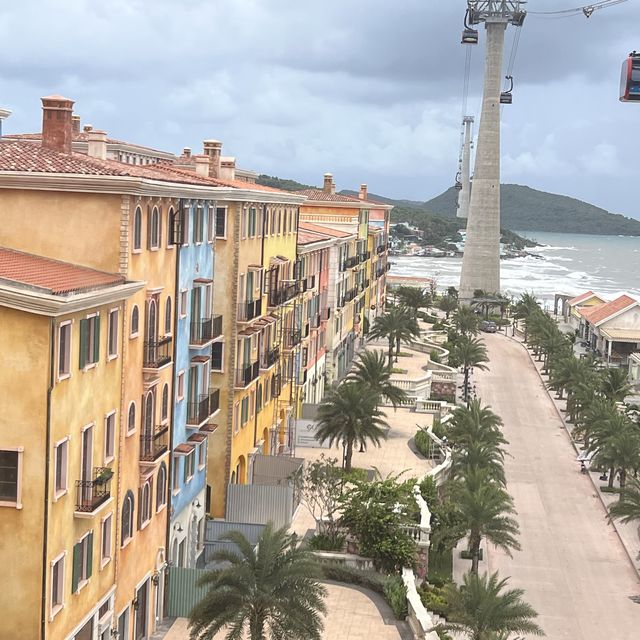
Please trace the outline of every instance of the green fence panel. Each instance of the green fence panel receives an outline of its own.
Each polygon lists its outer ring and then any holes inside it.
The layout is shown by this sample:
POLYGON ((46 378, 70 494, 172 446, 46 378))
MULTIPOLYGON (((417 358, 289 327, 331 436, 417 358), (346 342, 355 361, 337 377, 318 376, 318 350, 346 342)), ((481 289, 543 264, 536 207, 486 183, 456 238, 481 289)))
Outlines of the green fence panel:
POLYGON ((203 586, 198 586, 198 581, 206 572, 207 570, 176 567, 171 567, 169 571, 169 582, 168 615, 172 617, 188 617, 191 610, 206 594, 207 588, 203 586))

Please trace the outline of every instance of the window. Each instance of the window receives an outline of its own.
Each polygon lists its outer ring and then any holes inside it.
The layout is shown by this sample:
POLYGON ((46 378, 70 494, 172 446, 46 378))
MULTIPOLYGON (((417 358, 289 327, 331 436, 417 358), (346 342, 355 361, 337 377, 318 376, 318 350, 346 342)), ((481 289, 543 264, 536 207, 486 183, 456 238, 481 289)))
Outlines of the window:
POLYGON ((172 331, 172 302, 171 297, 168 297, 165 303, 165 322, 164 331, 165 335, 171 335, 172 331))
POLYGON ((173 493, 176 494, 180 489, 180 456, 174 456, 173 472, 172 487, 173 493))
POLYGON ((103 567, 111 560, 112 554, 112 514, 110 514, 102 520, 101 529, 101 567, 103 567))
POLYGON ((167 500, 167 470, 164 461, 160 466, 157 477, 156 502, 156 512, 160 511, 166 504, 167 500))
POLYGON ((157 207, 154 206, 149 216, 148 243, 148 247, 151 249, 158 249, 160 242, 160 215, 157 207))
POLYGON ((216 209, 215 232, 216 238, 222 239, 226 239, 227 212, 227 209, 224 207, 217 207, 216 209))
POLYGON ((105 416, 105 437, 104 460, 106 464, 114 459, 115 451, 115 422, 116 412, 114 411, 105 416))
POLYGON ((14 506, 21 509, 21 496, 22 448, 0 450, 0 506, 14 506))
POLYGON ((255 237, 257 232, 257 210, 253 207, 249 209, 248 216, 248 237, 255 237))
POLYGON ((142 212, 140 207, 137 207, 134 214, 133 229, 133 251, 141 251, 142 226, 142 212))
POLYGON ((185 373, 184 371, 180 371, 177 376, 177 400, 179 401, 183 400, 184 396, 184 389, 185 373))
POLYGON ((224 342, 217 342, 212 345, 212 354, 211 365, 212 371, 221 372, 223 371, 223 364, 224 342))
POLYGON ((184 467, 184 482, 186 483, 190 481, 193 476, 195 472, 195 453, 193 450, 185 456, 184 467))
POLYGON ((71 330, 72 326, 71 322, 65 322, 60 325, 58 329, 58 380, 69 377, 71 372, 71 367, 70 363, 71 357, 71 330))
POLYGON ((88 581, 92 574, 93 546, 93 531, 90 531, 74 546, 73 553, 72 593, 77 593, 82 587, 88 581))
POLYGON ((255 410, 255 390, 251 390, 250 397, 250 401, 249 418, 253 418, 255 410))
POLYGON ((176 212, 172 206, 169 210, 167 218, 167 246, 172 247, 178 243, 180 239, 180 215, 176 212))
POLYGON ((167 421, 168 417, 169 405, 169 389, 168 384, 165 383, 162 393, 161 404, 161 421, 163 422, 167 421))
POLYGON ((135 431, 136 427, 136 407, 135 402, 132 401, 129 406, 128 412, 127 423, 127 435, 131 434, 135 431))
POLYGON ((131 320, 130 337, 132 338, 137 337, 139 333, 139 310, 137 305, 133 305, 131 316, 131 320))
POLYGON ((241 425, 244 426, 247 422, 249 418, 249 396, 245 396, 242 400, 241 407, 241 425))
POLYGON ((64 604, 64 590, 65 564, 66 552, 64 552, 51 562, 51 584, 50 621, 61 610, 64 604))
POLYGON ((256 414, 260 413, 262 409, 263 395, 263 388, 261 384, 258 384, 257 390, 256 401, 256 414))
POLYGON ((215 209, 211 206, 207 206, 207 239, 209 243, 213 242, 215 235, 215 219, 214 221, 215 213, 215 209))
POLYGON ((119 309, 114 309, 108 312, 108 358, 112 359, 118 356, 118 325, 119 309))
POLYGON ((198 447, 198 468, 201 470, 205 468, 206 464, 206 441, 203 441, 198 447))
POLYGON ((120 615, 118 618, 117 629, 119 634, 118 637, 122 639, 129 639, 130 617, 130 610, 128 606, 120 615))
POLYGON ((188 292, 185 288, 180 291, 180 298, 179 313, 181 318, 185 318, 187 314, 188 304, 188 292))
POLYGON ((204 238, 204 210, 202 206, 197 206, 194 211, 194 218, 193 239, 194 243, 202 243, 204 238))
POLYGON ((81 370, 98 362, 99 356, 100 330, 100 319, 99 315, 94 315, 80 321, 80 336, 79 365, 81 370))
POLYGON ((129 489, 125 496, 122 509, 121 532, 121 541, 122 547, 133 536, 133 522, 134 500, 133 494, 129 489))
POLYGON ((148 480, 139 490, 139 505, 138 514, 139 518, 138 527, 140 529, 144 528, 146 524, 150 521, 151 515, 151 480, 148 480))
POLYGON ((236 403, 234 407, 234 433, 238 433, 240 425, 240 403, 236 403))
POLYGON ((54 448, 55 479, 54 492, 54 499, 57 499, 66 493, 68 488, 68 438, 57 443, 54 448))

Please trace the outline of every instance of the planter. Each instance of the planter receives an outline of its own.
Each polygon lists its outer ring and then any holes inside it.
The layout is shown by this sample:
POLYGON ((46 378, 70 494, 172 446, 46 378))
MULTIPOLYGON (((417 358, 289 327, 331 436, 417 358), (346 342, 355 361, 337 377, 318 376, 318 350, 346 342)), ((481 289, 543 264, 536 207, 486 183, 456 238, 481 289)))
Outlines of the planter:
POLYGON ((94 481, 96 485, 100 485, 104 484, 109 481, 113 477, 114 473, 111 469, 107 471, 102 472, 98 475, 97 475, 94 481))
POLYGON ((607 485, 601 485, 599 490, 603 493, 615 494, 619 494, 622 490, 618 487, 610 487, 607 485))

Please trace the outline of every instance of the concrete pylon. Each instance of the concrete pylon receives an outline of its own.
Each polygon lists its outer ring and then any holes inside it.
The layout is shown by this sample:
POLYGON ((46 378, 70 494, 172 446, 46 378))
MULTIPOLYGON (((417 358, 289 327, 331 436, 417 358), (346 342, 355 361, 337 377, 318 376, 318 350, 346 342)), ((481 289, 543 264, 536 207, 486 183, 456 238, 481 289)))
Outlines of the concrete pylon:
POLYGON ((487 40, 483 100, 477 143, 473 187, 471 195, 459 295, 462 300, 470 300, 475 290, 481 289, 489 293, 500 293, 500 99, 505 32, 508 20, 500 17, 486 19, 487 40))
POLYGON ((471 152, 471 126, 475 120, 472 116, 464 116, 463 123, 465 129, 464 134, 464 138, 461 169, 461 180, 462 188, 459 193, 457 218, 468 218, 471 192, 470 170, 471 152))

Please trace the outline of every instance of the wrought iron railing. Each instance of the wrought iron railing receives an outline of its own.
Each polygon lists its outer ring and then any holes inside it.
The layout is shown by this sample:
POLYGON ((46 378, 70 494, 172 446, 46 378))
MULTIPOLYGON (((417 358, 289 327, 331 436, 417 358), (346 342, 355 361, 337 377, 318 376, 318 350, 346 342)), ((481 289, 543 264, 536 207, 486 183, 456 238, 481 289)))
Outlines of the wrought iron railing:
POLYGON ((205 394, 200 394, 195 401, 188 402, 187 407, 187 424, 194 425, 199 425, 206 421, 210 416, 218 410, 219 406, 219 395, 220 393, 218 389, 211 389, 205 394))
POLYGON ((144 341, 144 347, 143 364, 144 368, 160 368, 172 362, 172 337, 168 336, 158 340, 144 341))
POLYGON ((259 377, 259 363, 257 360, 256 362, 242 366, 236 370, 236 386, 245 387, 259 377))
POLYGON ((108 467, 96 467, 93 471, 93 478, 89 480, 80 480, 76 481, 76 512, 91 513, 110 498, 110 482, 113 475, 113 470, 108 467))
POLYGON ((168 425, 158 425, 153 433, 143 433, 140 437, 140 452, 139 459, 143 462, 154 462, 168 450, 168 425))

